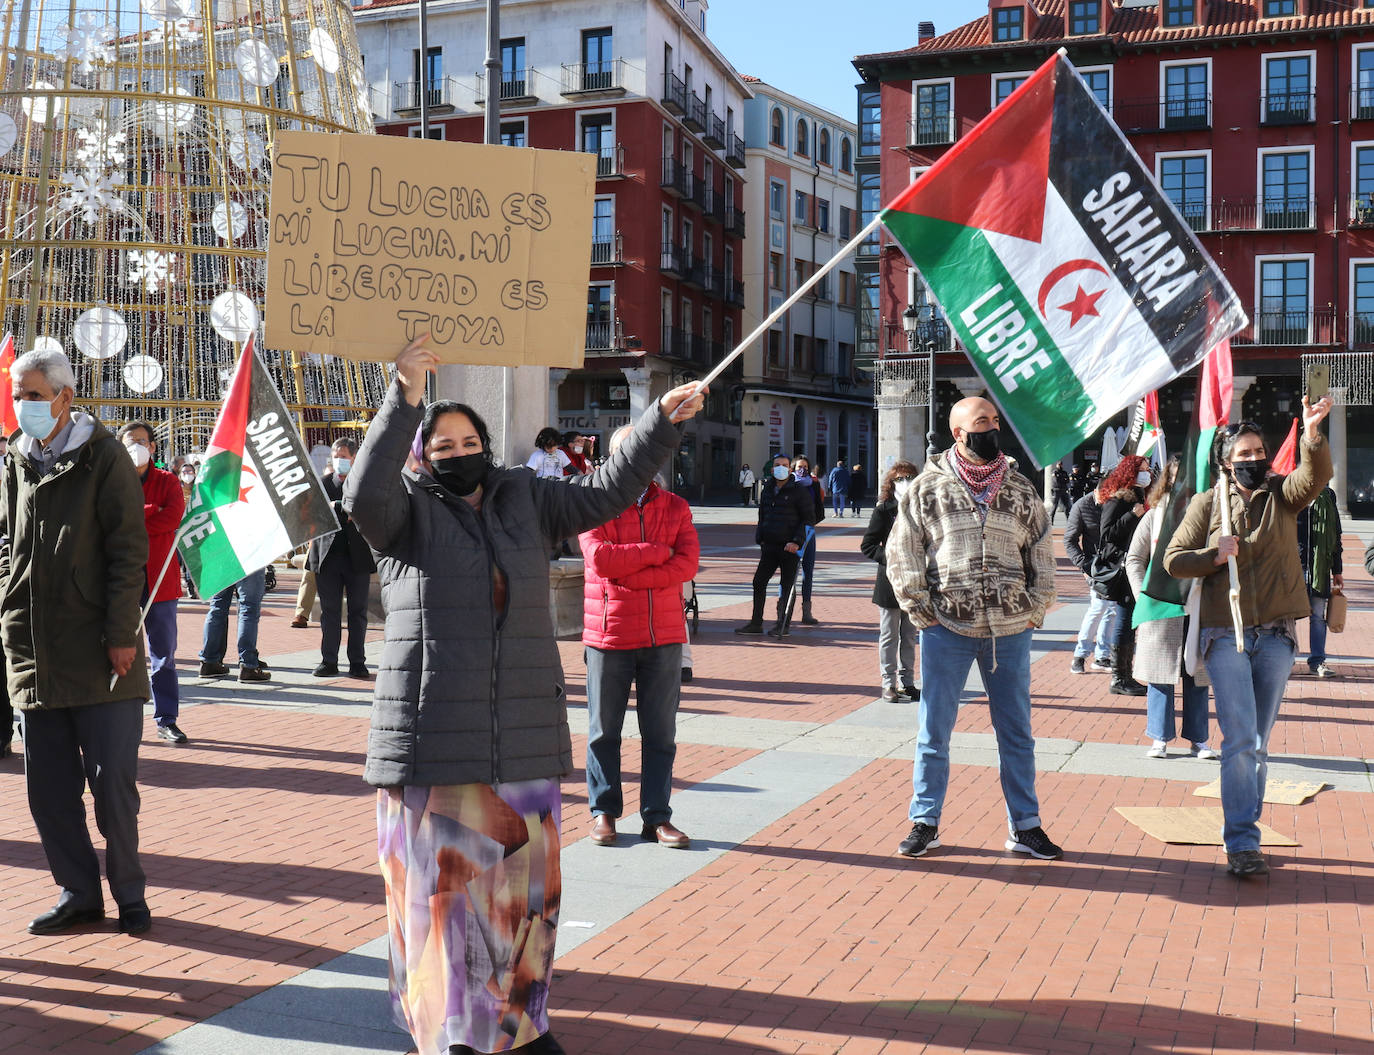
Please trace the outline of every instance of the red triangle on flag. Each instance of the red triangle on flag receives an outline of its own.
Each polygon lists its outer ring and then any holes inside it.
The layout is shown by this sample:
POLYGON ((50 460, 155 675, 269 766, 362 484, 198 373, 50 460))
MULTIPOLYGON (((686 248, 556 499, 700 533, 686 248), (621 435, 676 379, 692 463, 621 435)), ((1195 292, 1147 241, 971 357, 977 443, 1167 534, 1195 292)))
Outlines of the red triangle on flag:
POLYGON ((0 344, 0 424, 6 437, 18 430, 17 415, 11 398, 12 388, 11 368, 15 360, 13 335, 7 332, 0 344))
POLYGON ((1044 63, 1030 78, 891 203, 887 208, 1033 241, 1041 241, 1048 178, 1058 55, 1044 63))
POLYGON ((1295 416, 1287 437, 1272 461, 1270 466, 1275 474, 1286 475, 1292 473, 1296 467, 1299 420, 1295 416))
POLYGON ((228 451, 237 457, 242 458, 249 414, 255 359, 254 336, 250 335, 243 348, 232 379, 229 392, 217 421, 205 454, 207 460, 216 452, 221 450, 228 451))

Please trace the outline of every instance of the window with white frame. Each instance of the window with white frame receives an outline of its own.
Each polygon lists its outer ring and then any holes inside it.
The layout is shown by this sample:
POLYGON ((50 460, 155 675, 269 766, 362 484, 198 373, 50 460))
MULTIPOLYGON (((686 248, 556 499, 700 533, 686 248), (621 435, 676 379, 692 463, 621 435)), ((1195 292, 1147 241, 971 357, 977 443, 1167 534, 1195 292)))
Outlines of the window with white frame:
POLYGON ((1000 105, 1019 87, 1028 80, 1030 74, 1020 74, 1020 75, 997 77, 993 79, 993 91, 992 106, 1000 105))
POLYGON ((1349 339, 1356 346, 1368 346, 1374 343, 1374 260, 1352 261, 1351 292, 1351 330, 1349 339))
POLYGON ((1210 127, 1211 119, 1210 78, 1211 66, 1209 60, 1161 63, 1161 126, 1168 130, 1200 129, 1210 127))
POLYGON ((1257 306, 1255 323, 1256 343, 1266 345, 1302 345, 1310 342, 1312 314, 1312 258, 1308 256, 1257 258, 1257 306))
POLYGON ((1260 227, 1264 229, 1292 230, 1310 228, 1313 222, 1313 195, 1312 148, 1302 148, 1295 150, 1262 151, 1260 155, 1260 227))
POLYGON ((1352 118, 1364 120, 1374 119, 1374 47, 1357 47, 1353 51, 1353 59, 1352 118))
POLYGON ((1314 119, 1315 100, 1314 83, 1314 53, 1263 56, 1262 114, 1263 122, 1268 125, 1311 123, 1314 119))
POLYGON ((1157 176, 1163 189, 1193 231, 1209 230, 1210 154, 1203 152, 1190 154, 1175 154, 1161 153, 1156 156, 1157 176))
POLYGON ((770 182, 769 195, 769 213, 772 218, 781 219, 785 218, 785 187, 782 182, 774 180, 770 182))
POLYGON ((1356 143, 1353 147, 1351 182, 1352 190, 1352 203, 1350 221, 1354 226, 1365 227, 1374 226, 1374 143, 1356 143))
POLYGON ((1110 112, 1112 93, 1111 89, 1112 81, 1112 74, 1111 67, 1099 67, 1097 68, 1085 68, 1078 71, 1094 96, 1102 106, 1110 112))
POLYGON ((614 209, 615 199, 611 196, 594 197, 592 252, 592 264, 608 264, 614 259, 614 209))
POLYGON ((918 83, 914 85, 913 108, 913 125, 909 141, 910 145, 939 145, 953 142, 953 113, 952 106, 953 84, 952 79, 918 83))

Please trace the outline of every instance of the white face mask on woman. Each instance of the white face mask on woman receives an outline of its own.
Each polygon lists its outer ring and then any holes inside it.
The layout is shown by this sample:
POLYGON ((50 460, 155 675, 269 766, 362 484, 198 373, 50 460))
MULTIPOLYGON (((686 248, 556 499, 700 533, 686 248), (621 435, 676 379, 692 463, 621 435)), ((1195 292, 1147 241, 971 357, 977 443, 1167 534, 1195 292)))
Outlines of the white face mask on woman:
POLYGON ((909 479, 899 479, 894 482, 894 489, 895 497, 900 501, 908 490, 911 482, 909 479))
POLYGON ((1152 477, 1150 473, 1146 471, 1142 471, 1138 473, 1136 480, 1137 484, 1142 487, 1148 487, 1152 481, 1152 477))

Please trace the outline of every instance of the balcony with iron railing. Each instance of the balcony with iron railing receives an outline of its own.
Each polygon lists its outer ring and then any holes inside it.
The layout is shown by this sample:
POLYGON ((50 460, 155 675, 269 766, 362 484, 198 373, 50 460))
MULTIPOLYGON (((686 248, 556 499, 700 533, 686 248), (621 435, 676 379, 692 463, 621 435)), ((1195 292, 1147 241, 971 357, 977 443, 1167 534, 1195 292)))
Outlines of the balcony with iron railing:
POLYGON ((585 348, 588 353, 604 353, 612 351, 618 346, 620 327, 619 320, 588 321, 586 328, 586 343, 585 348))
POLYGON ((719 224, 723 224, 725 219, 725 202, 723 194, 713 188, 706 188, 703 193, 702 206, 703 213, 719 224))
POLYGON ((616 143, 602 143, 598 149, 586 151, 596 155, 597 160, 596 175, 598 179, 625 178, 624 163, 624 150, 623 145, 616 143))
POLYGON ((737 206, 728 206, 725 211, 724 227, 727 234, 733 237, 741 239, 745 237, 746 226, 745 219, 745 211, 737 206))
POLYGON ((1374 227, 1374 190, 1351 195, 1349 206, 1348 223, 1351 228, 1369 228, 1374 227))
POLYGON ((669 113, 679 116, 685 115, 688 108, 688 92, 684 81, 670 71, 664 71, 664 83, 661 103, 669 113))
POLYGON ((690 254, 686 254, 682 248, 671 242, 663 242, 661 246, 660 263, 660 270, 666 273, 679 276, 685 275, 690 267, 690 254))
POLYGON ((682 359, 689 359, 691 354, 691 335, 679 327, 664 327, 661 334, 662 340, 660 354, 682 359))
POLYGON ((914 147, 951 144, 956 140, 957 131, 954 113, 947 111, 941 111, 926 117, 919 117, 908 122, 907 146, 914 147))
POLYGON ((1350 120, 1374 120, 1374 86, 1366 86, 1362 87, 1351 87, 1349 98, 1349 111, 1348 115, 1350 120))
POLYGON ((726 126, 724 120, 714 114, 710 114, 708 125, 703 134, 703 139, 706 144, 714 148, 719 149, 725 146, 727 138, 726 126))
MULTIPOLYGON (((1202 233, 1226 231, 1309 230, 1315 226, 1316 214, 1316 198, 1288 197, 1261 198, 1233 198, 1210 200, 1195 198, 1173 203, 1193 231, 1202 233)), ((1357 206, 1352 201, 1352 217, 1357 206)), ((1369 218, 1374 224, 1374 213, 1369 218)))
POLYGON ((901 322, 888 320, 885 324, 887 352, 894 354, 929 354, 935 352, 951 352, 957 349, 956 337, 949 324, 942 318, 937 316, 918 320, 914 334, 914 346, 901 322))
POLYGON ((1114 120, 1124 133, 1166 131, 1182 131, 1211 128, 1212 122, 1212 98, 1210 94, 1192 93, 1172 96, 1113 100, 1112 111, 1114 120))
POLYGON ((733 133, 728 133, 726 160, 729 165, 737 169, 743 169, 747 163, 745 152, 745 143, 741 137, 733 133))
POLYGON ((1259 100, 1261 124, 1269 126, 1306 124, 1315 122, 1315 91, 1303 92, 1273 92, 1260 94, 1259 100))
MULTIPOLYGON (((425 99, 427 108, 431 114, 451 114, 456 109, 455 98, 456 80, 450 76, 429 81, 425 99)), ((417 81, 397 82, 393 84, 392 95, 392 109, 395 116, 408 117, 419 114, 421 98, 421 83, 417 81)))
POLYGON ((1304 308, 1299 310, 1259 310, 1252 312, 1250 325, 1239 334, 1232 337, 1232 343, 1240 345, 1273 346, 1285 347, 1331 345, 1338 343, 1339 331, 1336 311, 1330 308, 1313 310, 1304 308))
POLYGON ((684 165, 679 167, 680 186, 679 184, 680 204, 695 210, 702 210, 704 203, 704 196, 705 190, 703 181, 684 165))
MULTIPOLYGON (((537 102, 535 82, 537 74, 534 66, 517 69, 503 69, 500 73, 498 88, 501 105, 524 105, 537 102)), ((485 101, 487 75, 485 71, 479 71, 476 75, 476 103, 481 106, 485 101)))
POLYGON ((689 185, 686 179, 686 169, 676 158, 669 156, 663 158, 662 173, 660 187, 671 194, 679 196, 685 193, 689 193, 689 185))
POLYGON ((743 307, 745 302, 745 290, 743 281, 726 276, 723 281, 723 289, 725 302, 734 307, 743 307))
POLYGON ((591 264, 595 266, 623 266, 625 262, 623 254, 623 240, 620 230, 613 233, 594 232, 591 249, 591 264))
POLYGON ((624 95, 626 90, 623 59, 618 58, 589 62, 582 62, 563 65, 561 94, 566 97, 624 95))
POLYGON ((693 92, 688 94, 686 111, 682 118, 683 124, 688 130, 699 133, 707 130, 709 117, 704 99, 693 92))

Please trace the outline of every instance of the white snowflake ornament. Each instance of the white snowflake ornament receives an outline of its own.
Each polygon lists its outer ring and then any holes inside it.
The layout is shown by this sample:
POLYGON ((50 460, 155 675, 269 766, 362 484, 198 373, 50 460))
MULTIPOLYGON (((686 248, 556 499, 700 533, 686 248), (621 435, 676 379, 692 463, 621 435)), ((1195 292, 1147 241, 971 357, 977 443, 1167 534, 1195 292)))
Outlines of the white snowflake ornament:
POLYGON ((127 253, 129 270, 128 281, 136 283, 143 283, 148 292, 153 293, 157 292, 168 278, 172 260, 172 255, 154 250, 134 250, 127 253))
POLYGON ((81 129, 76 133, 80 143, 75 152, 76 158, 89 168, 96 167, 115 167, 122 166, 128 158, 124 149, 127 136, 124 132, 109 133, 101 129, 81 129))
POLYGON ((77 60, 77 69, 83 74, 92 73, 96 63, 108 63, 114 58, 111 44, 116 34, 116 28, 97 11, 82 11, 66 29, 66 43, 62 53, 65 57, 77 60))
POLYGON ((64 172, 60 182, 70 190, 63 200, 64 207, 73 211, 80 210, 87 224, 94 224, 104 210, 117 210, 120 203, 114 192, 112 178, 92 166, 78 172, 64 172))

